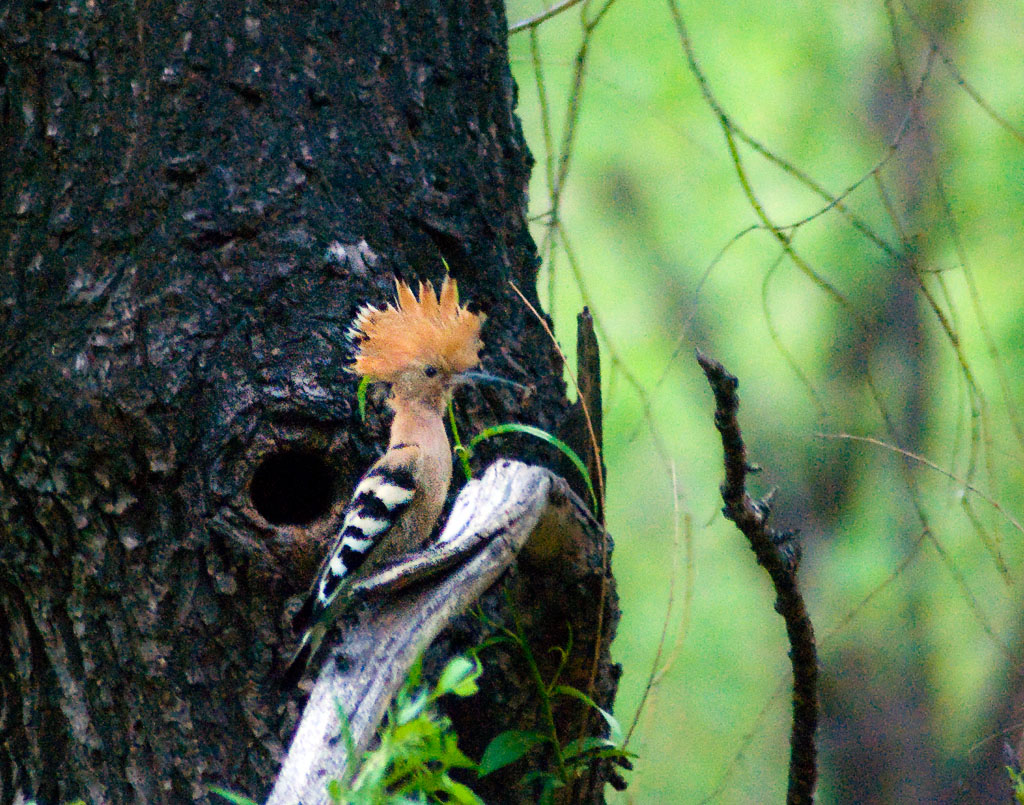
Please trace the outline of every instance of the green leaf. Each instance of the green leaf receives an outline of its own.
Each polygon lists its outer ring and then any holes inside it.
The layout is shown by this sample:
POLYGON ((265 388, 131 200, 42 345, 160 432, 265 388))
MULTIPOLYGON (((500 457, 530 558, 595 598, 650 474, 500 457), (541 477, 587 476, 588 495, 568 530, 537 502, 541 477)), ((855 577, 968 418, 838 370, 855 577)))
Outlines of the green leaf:
POLYGON ((333 779, 328 782, 326 787, 328 795, 332 802, 339 803, 343 802, 347 792, 341 782, 337 779, 333 779))
POLYGON ((458 747, 457 740, 457 736, 453 734, 446 734, 444 737, 444 748, 439 758, 440 762, 447 768, 460 768, 477 769, 477 764, 462 752, 458 747))
POLYGON ((394 728, 393 735, 395 746, 395 752, 402 756, 408 756, 423 748, 425 743, 435 737, 438 731, 438 725, 426 716, 422 715, 400 723, 394 728))
POLYGON ((545 781, 538 801, 538 805, 551 805, 554 801, 554 792, 556 788, 564 787, 564 783, 555 775, 551 775, 545 781))
POLYGON ((610 737, 614 745, 622 745, 624 738, 621 726, 615 717, 609 712, 600 707, 588 696, 574 687, 562 685, 553 688, 552 695, 565 695, 578 699, 599 712, 609 726, 610 737))
POLYGON ((468 460, 472 456, 471 449, 462 444, 456 421, 453 402, 450 400, 448 404, 448 411, 454 446, 454 450, 459 459, 467 481, 472 480, 472 471, 468 460))
POLYGON ((433 694, 434 698, 450 693, 463 697, 471 696, 479 690, 477 682, 483 671, 480 661, 475 655, 471 658, 460 654, 450 660, 440 675, 433 694))
POLYGON ((487 428, 479 433, 470 440, 467 449, 471 452, 476 445, 487 438, 510 433, 522 433, 536 437, 552 445, 562 452, 573 464, 583 477, 591 497, 595 510, 597 506, 597 497, 588 472, 585 465, 576 452, 564 442, 541 428, 519 423, 506 423, 487 428))
POLYGON ((453 780, 446 775, 443 775, 441 788, 451 796, 449 802, 456 803, 460 805, 485 805, 484 801, 471 790, 468 786, 453 780))
POLYGON ((372 381, 368 376, 363 376, 360 381, 357 391, 357 397, 358 409, 361 421, 365 423, 366 419, 366 399, 368 387, 372 381))
POLYGON ((494 737, 486 748, 479 764, 478 774, 482 777, 511 764, 520 759, 535 746, 550 739, 545 734, 535 731, 506 730, 494 737))
POLYGON ((429 701, 427 691, 420 690, 399 705, 395 717, 396 724, 404 726, 420 716, 425 708, 429 701))
POLYGON ((553 793, 555 789, 563 786, 564 784, 556 774, 550 772, 537 770, 529 772, 523 776, 522 781, 523 785, 529 785, 538 781, 542 781, 541 793, 538 799, 538 805, 545 805, 553 801, 553 793))
POLYGON ((416 659, 410 667, 406 677, 406 681, 403 685, 403 690, 406 692, 414 691, 421 684, 422 676, 422 669, 423 657, 421 653, 416 659))
POLYGON ((218 787, 211 787, 209 791, 227 800, 235 805, 258 805, 254 801, 242 795, 237 794, 225 789, 218 787))
POLYGON ((568 760, 577 756, 591 751, 595 749, 616 748, 616 745, 610 739, 597 737, 587 737, 583 739, 575 739, 571 741, 563 747, 563 756, 568 760))
POLYGON ((510 644, 517 645, 517 642, 510 636, 502 634, 490 636, 479 643, 473 650, 474 657, 482 651, 493 646, 510 644))

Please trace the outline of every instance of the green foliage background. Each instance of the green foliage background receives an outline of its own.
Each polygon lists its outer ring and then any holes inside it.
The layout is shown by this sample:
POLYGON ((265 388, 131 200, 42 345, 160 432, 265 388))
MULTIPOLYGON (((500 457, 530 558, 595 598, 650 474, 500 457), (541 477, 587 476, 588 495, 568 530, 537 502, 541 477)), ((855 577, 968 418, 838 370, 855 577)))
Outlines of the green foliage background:
POLYGON ((1020 738, 1021 577, 1023 572, 1021 411, 1024 279, 1024 73, 1021 69, 1024 12, 1017 4, 853 2, 679 3, 638 0, 579 3, 534 28, 515 28, 548 5, 524 0, 508 4, 520 117, 537 162, 531 187, 534 233, 544 258, 540 292, 571 362, 576 312, 589 303, 603 344, 609 522, 624 613, 614 651, 625 670, 615 713, 625 725, 639 706, 652 668, 662 672, 628 748, 641 753, 629 792, 619 802, 782 801, 785 791, 789 720, 787 645, 767 581, 741 537, 720 515, 721 450, 711 418, 711 395, 691 354, 698 345, 740 377, 741 417, 752 459, 765 467, 760 491, 778 485, 774 524, 803 529, 802 583, 820 640, 823 697, 820 802, 979 800, 1009 794, 1001 747, 1020 738), (934 467, 875 443, 819 435, 868 437, 926 458, 934 467), (742 133, 792 166, 786 170, 745 141, 742 133), (702 94, 696 67, 705 75, 711 99, 702 94), (667 612, 668 640, 657 657, 667 612), (798 171, 828 192, 815 193, 798 171))

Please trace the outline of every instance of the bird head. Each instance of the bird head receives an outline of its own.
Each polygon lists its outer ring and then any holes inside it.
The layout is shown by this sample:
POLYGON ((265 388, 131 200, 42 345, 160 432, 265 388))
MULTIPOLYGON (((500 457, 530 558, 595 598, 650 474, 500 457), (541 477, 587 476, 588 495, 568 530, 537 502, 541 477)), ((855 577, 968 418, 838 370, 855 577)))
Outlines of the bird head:
POLYGON ((472 312, 459 304, 457 284, 453 278, 445 277, 438 295, 430 283, 420 283, 418 297, 406 282, 396 280, 397 301, 381 309, 366 304, 359 310, 348 335, 357 348, 351 370, 360 375, 391 384, 393 400, 421 404, 442 411, 462 375, 479 364, 479 352, 483 345, 479 334, 486 316, 472 312))

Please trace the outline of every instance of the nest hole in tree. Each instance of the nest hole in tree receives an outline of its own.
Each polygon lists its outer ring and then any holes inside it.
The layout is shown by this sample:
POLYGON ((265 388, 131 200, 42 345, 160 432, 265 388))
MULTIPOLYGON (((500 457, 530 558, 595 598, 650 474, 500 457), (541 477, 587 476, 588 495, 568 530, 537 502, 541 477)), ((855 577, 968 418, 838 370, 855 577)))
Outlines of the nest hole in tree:
POLYGON ((308 524, 327 514, 331 508, 335 483, 334 472, 322 454, 313 451, 297 449, 286 449, 269 455, 263 459, 253 476, 250 487, 251 502, 258 513, 272 525, 303 525, 308 524))

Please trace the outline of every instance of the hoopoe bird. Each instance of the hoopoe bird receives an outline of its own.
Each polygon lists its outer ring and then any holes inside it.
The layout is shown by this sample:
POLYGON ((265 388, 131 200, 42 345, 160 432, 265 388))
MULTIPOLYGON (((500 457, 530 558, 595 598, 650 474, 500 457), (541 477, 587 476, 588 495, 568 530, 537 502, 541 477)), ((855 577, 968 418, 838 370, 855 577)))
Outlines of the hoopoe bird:
POLYGON ((452 475, 452 453, 444 423, 445 409, 462 374, 479 364, 480 332, 485 317, 460 306, 456 281, 446 276, 438 295, 431 284, 420 283, 418 298, 406 283, 396 280, 397 302, 380 309, 365 304, 359 311, 348 335, 357 350, 351 369, 358 375, 390 384, 389 405, 394 414, 387 451, 360 479, 344 512, 341 528, 317 575, 304 604, 292 622, 302 635, 300 645, 283 678, 287 686, 298 682, 330 626, 345 608, 345 583, 367 574, 427 541, 444 505, 452 475))

